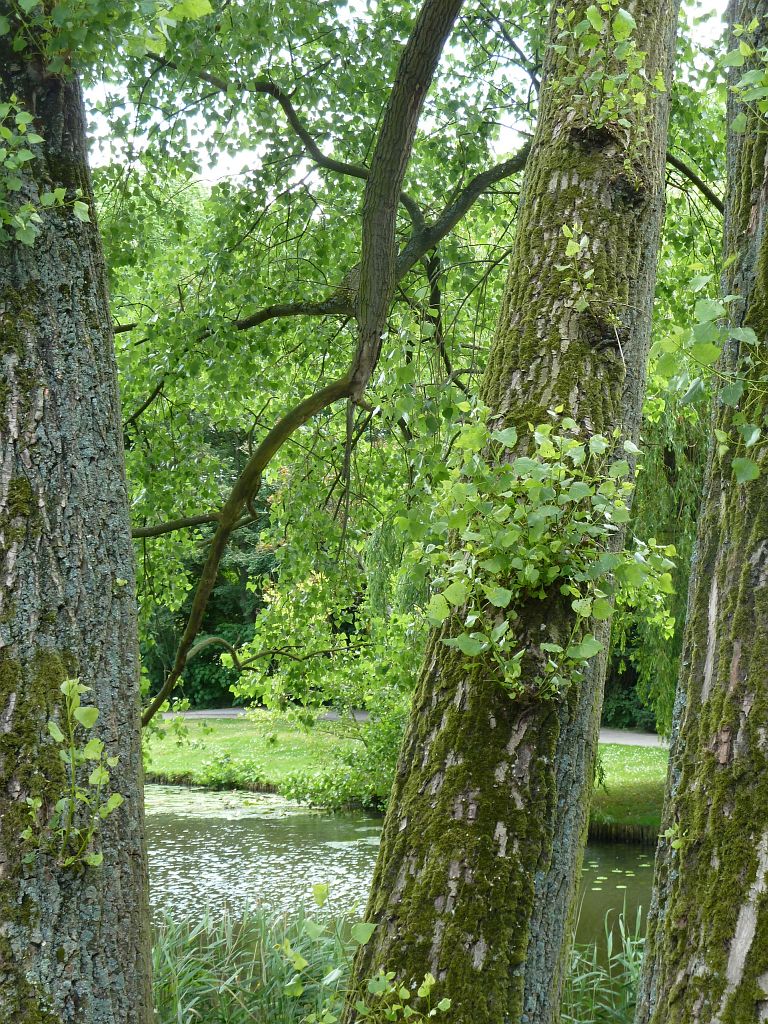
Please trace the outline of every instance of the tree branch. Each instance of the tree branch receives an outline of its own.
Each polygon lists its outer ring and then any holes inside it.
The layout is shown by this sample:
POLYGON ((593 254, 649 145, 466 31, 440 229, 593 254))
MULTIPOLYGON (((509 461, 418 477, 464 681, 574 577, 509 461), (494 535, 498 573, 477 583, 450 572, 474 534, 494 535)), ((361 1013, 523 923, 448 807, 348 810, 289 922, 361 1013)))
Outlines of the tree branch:
POLYGON ((141 404, 125 421, 123 425, 124 430, 130 427, 135 427, 139 418, 161 393, 165 385, 166 378, 163 376, 148 397, 141 404))
POLYGON ((220 513, 209 513, 194 516, 184 517, 153 526, 145 526, 133 528, 131 532, 134 539, 158 537, 162 535, 180 530, 218 522, 220 513))
POLYGON ((724 215, 724 204, 722 200, 704 180, 688 165, 685 162, 668 151, 666 155, 666 162, 682 173, 688 180, 692 182, 695 186, 714 208, 718 211, 720 215, 724 215))
POLYGON ((443 49, 464 0, 425 0, 402 55, 372 158, 369 178, 364 195, 360 275, 356 307, 358 327, 358 345, 350 374, 351 397, 355 400, 361 397, 378 358, 391 300, 398 277, 395 231, 398 200, 424 101, 443 49))
MULTIPOLYGON (((243 91, 270 96, 280 105, 290 126, 303 145, 306 152, 317 166, 341 175, 367 181, 370 175, 369 169, 363 165, 336 159, 323 153, 319 146, 301 119, 292 101, 291 95, 270 79, 264 78, 249 82, 237 81, 236 86, 243 91)), ((420 230, 424 224, 424 216, 418 203, 405 192, 400 192, 399 199, 415 226, 420 230)), ((197 71, 192 75, 224 92, 228 92, 232 84, 213 74, 197 71)), ((179 70, 178 65, 158 57, 154 58, 165 67, 169 67, 179 70)))
POLYGON ((291 435, 318 412, 349 394, 349 381, 346 375, 314 393, 281 418, 256 449, 235 484, 218 517, 218 524, 196 589, 191 611, 176 653, 174 664, 158 694, 152 700, 142 716, 143 726, 149 722, 171 693, 182 673, 203 619, 209 598, 215 584, 220 563, 230 537, 240 520, 242 512, 259 490, 262 474, 276 453, 291 435))
POLYGON ((202 639, 190 650, 187 661, 189 661, 210 646, 222 646, 232 658, 234 666, 238 671, 250 671, 255 663, 266 658, 281 656, 296 662, 304 662, 316 657, 349 652, 372 646, 371 641, 360 641, 354 644, 346 644, 341 647, 336 647, 314 650, 301 655, 291 653, 291 651, 303 649, 300 645, 287 645, 282 647, 260 651, 246 660, 240 660, 236 649, 227 641, 219 636, 212 635, 202 639))

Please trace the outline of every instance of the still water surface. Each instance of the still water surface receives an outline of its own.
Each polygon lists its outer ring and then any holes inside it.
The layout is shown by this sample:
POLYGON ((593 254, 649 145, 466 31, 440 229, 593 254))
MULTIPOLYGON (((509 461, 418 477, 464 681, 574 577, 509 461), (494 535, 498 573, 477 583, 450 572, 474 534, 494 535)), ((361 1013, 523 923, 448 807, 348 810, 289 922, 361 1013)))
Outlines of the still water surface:
MULTIPOLYGON (((310 905, 312 883, 330 884, 330 909, 341 911, 364 907, 379 843, 381 820, 361 813, 332 815, 303 807, 278 796, 148 785, 146 793, 152 907, 172 911, 177 917, 198 915, 205 907, 236 910, 245 906, 291 911, 302 903, 310 905)), ((652 850, 629 844, 589 844, 585 855, 577 941, 601 941, 606 913, 612 912, 612 920, 625 905, 632 926, 638 907, 647 908, 652 878, 652 850)))

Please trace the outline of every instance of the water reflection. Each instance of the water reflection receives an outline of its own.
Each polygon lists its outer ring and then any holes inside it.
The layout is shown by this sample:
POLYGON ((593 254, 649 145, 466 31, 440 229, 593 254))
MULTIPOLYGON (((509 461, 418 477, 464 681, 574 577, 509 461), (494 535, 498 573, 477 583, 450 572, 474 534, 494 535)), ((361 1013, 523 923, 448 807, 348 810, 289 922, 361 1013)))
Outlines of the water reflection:
MULTIPOLYGON (((147 825, 150 860, 151 901, 154 908, 170 910, 178 916, 195 916, 203 907, 239 908, 256 905, 288 911, 309 900, 313 882, 330 883, 329 909, 339 911, 364 907, 379 842, 380 820, 360 814, 332 815, 302 807, 276 795, 229 793, 150 785, 146 787, 147 825)), ((652 851, 628 844, 594 844, 587 847, 582 876, 582 898, 576 940, 584 942, 602 939, 606 912, 625 908, 633 924, 637 906, 648 906, 652 872, 652 851)))

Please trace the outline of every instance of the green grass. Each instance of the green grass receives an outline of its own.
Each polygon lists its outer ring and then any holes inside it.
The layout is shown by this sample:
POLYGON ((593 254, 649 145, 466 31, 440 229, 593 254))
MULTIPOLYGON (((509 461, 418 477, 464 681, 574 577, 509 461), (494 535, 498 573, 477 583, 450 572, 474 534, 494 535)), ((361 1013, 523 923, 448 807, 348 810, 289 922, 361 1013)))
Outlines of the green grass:
POLYGON ((162 737, 152 736, 148 742, 147 771, 170 782, 187 782, 210 785, 228 785, 260 782, 277 789, 291 771, 320 769, 344 749, 357 744, 348 734, 350 727, 336 723, 323 723, 307 731, 288 720, 266 712, 257 711, 247 719, 187 720, 187 740, 180 743, 172 731, 162 737))
POLYGON ((596 788, 593 798, 592 809, 592 820, 607 823, 659 827, 666 777, 668 754, 667 749, 612 744, 600 745, 600 757, 605 777, 603 785, 596 788))
MULTIPOLYGON (((148 770, 155 777, 171 782, 187 782, 221 787, 260 784, 277 790, 293 770, 320 770, 344 750, 356 745, 346 724, 324 723, 306 732, 290 721, 266 712, 258 712, 250 719, 191 720, 187 723, 188 741, 180 744, 172 733, 150 739, 148 770)), ((609 744, 600 746, 600 756, 605 777, 604 784, 596 789, 593 800, 593 821, 626 825, 659 826, 668 757, 666 749, 609 744)))

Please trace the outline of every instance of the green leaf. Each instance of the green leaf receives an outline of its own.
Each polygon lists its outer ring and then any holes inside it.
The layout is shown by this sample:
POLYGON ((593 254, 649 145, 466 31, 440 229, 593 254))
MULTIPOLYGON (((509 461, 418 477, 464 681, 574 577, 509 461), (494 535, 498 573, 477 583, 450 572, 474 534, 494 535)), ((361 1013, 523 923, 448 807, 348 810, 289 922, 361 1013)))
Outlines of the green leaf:
POLYGON ((585 661, 590 659, 603 650, 603 644, 596 639, 593 635, 587 634, 580 643, 568 647, 566 651, 566 655, 573 660, 585 661))
POLYGON ((502 444, 503 446, 511 449, 516 445, 518 438, 516 429, 512 426, 500 431, 495 431, 491 434, 492 439, 502 444))
POLYGON ((708 274, 706 275, 699 275, 692 278, 689 285, 690 289, 695 293, 701 291, 712 279, 713 274, 708 274))
POLYGON ((593 29, 598 32, 602 32, 604 25, 603 19, 597 6, 593 4, 588 7, 585 12, 586 17, 593 29))
POLYGON ((111 813, 124 803, 124 797, 118 793, 112 793, 109 797, 105 805, 106 813, 111 813))
POLYGON ((30 13, 34 8, 42 3, 42 0, 18 0, 19 7, 26 13, 30 13))
POLYGON ((90 786, 104 786, 109 780, 109 773, 103 766, 97 765, 90 774, 88 779, 90 786))
POLYGON ((177 21, 185 19, 192 20, 196 20, 214 12, 210 0, 179 0, 170 11, 168 16, 172 19, 177 21))
POLYGON ((659 591, 664 594, 674 594, 675 592, 671 574, 667 572, 660 575, 657 581, 659 591))
POLYGON ((734 458, 732 465, 733 471, 737 481, 740 484, 755 480, 760 476, 760 468, 754 460, 747 458, 734 458))
POLYGON ((83 756, 88 760, 99 760, 104 750, 104 743, 96 737, 92 737, 88 742, 83 749, 83 756))
POLYGON ((583 598, 572 601, 571 606, 576 613, 582 617, 586 618, 591 616, 593 603, 591 598, 583 598))
POLYGON ((630 37, 637 27, 635 19, 628 11, 623 8, 619 8, 612 22, 612 30, 614 39, 618 42, 626 41, 630 37))
POLYGON ((748 123, 746 113, 741 112, 730 122, 730 128, 733 133, 738 134, 742 134, 746 132, 748 123))
POLYGON ((469 591, 469 589, 465 581, 457 580, 448 585, 442 593, 442 596, 451 604, 455 607, 459 607, 466 601, 469 591))
POLYGON ((86 223, 90 221, 90 215, 88 205, 82 201, 76 200, 73 204, 73 211, 77 219, 86 223))
POLYGON ((325 926, 310 919, 305 919, 302 925, 303 929, 311 939, 316 940, 325 932, 325 926))
POLYGON ((352 940, 360 946, 364 945, 369 941, 377 927, 374 923, 358 922, 351 928, 350 933, 352 940))
POLYGON ((691 384, 681 399, 681 405, 687 405, 702 399, 706 394, 706 389, 702 378, 696 378, 691 384))
POLYGON ((593 492, 592 486, 583 481, 577 481, 571 484, 567 493, 570 500, 578 501, 590 496, 593 492))
POLYGON ((735 49, 725 54, 720 60, 721 67, 742 67, 745 63, 745 56, 739 49, 735 49))
POLYGON ((103 861, 103 853, 99 852, 92 852, 84 854, 83 860, 88 866, 97 867, 101 865, 103 861))
POLYGON ((592 454, 602 454, 608 449, 608 441, 602 435, 596 434, 591 437, 589 441, 589 449, 592 454))
POLYGON ((761 435, 761 429, 759 426, 752 424, 742 424, 739 428, 744 443, 747 448, 752 447, 759 439, 761 435))
POLYGON ((28 224, 16 229, 15 235, 16 239, 25 245, 32 246, 36 240, 38 232, 34 226, 28 224))
POLYGON ((313 900, 318 907, 322 908, 327 901, 329 896, 329 883, 315 883, 312 887, 313 900))
POLYGON ((596 598, 593 604, 592 613, 593 618, 600 620, 605 620, 611 617, 613 613, 613 608, 610 602, 605 598, 596 598))
POLYGON ((512 591, 500 586, 484 586, 483 589, 490 603, 494 606, 500 608, 506 608, 510 603, 512 596, 512 591))
POLYGON ((449 617, 450 613, 450 607, 445 597, 441 594, 436 594, 431 597, 425 611, 427 618, 432 625, 439 625, 449 617))
POLYGON ((53 720, 48 722, 48 731, 56 743, 62 743, 65 739, 64 735, 59 727, 53 720))
POLYGON ((486 647, 485 643, 466 633, 463 633, 454 639, 452 646, 456 647, 464 654, 469 657, 473 657, 481 653, 486 647))
POLYGON ((0 36, 7 35, 10 31, 10 23, 9 19, 5 16, 0 16, 0 36))
POLYGON ((746 344, 753 346, 757 346, 758 342, 757 336, 752 328, 744 328, 730 327, 726 330, 728 331, 728 336, 746 344))
POLYGON ((612 463, 609 469, 609 478, 614 479, 619 479, 630 474, 630 469, 628 461, 625 458, 612 463))
POLYGON ((93 727, 99 716, 99 709, 93 706, 82 706, 75 709, 73 713, 74 717, 84 728, 89 729, 93 727))
POLYGON ((708 298, 697 299, 694 310, 697 321, 700 323, 712 321, 724 316, 725 312, 725 307, 720 301, 708 298))
POLYGON ((703 365, 713 365, 719 358, 722 351, 720 347, 711 343, 699 343, 691 346, 691 354, 693 358, 703 365))
POLYGON ((719 396, 720 402, 724 405, 734 407, 738 406, 740 400, 744 392, 744 381, 741 379, 736 379, 721 389, 719 396))

